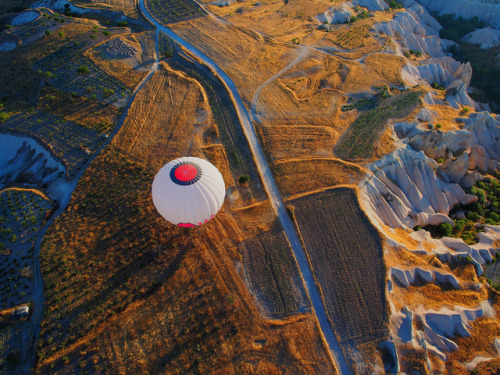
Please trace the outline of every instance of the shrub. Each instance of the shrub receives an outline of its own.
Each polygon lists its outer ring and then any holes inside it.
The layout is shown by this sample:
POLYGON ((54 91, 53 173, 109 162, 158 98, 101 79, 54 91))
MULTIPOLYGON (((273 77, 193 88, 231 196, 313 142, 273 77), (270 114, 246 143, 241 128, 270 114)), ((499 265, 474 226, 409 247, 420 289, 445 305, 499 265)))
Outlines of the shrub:
POLYGON ((249 175, 241 175, 238 180, 241 185, 247 184, 250 180, 250 179, 249 175))
POLYGON ((58 35, 60 38, 64 38, 64 32, 63 31, 59 31, 58 34, 58 35))
POLYGON ((441 158, 436 161, 440 164, 444 163, 444 159, 441 158))
POLYGON ((476 212, 472 211, 467 211, 465 215, 466 215, 467 219, 468 219, 475 222, 480 220, 481 216, 476 212))
POLYGON ((45 30, 45 36, 47 36, 47 37, 51 35, 51 31, 49 30, 45 30))
POLYGON ((500 215, 495 212, 489 212, 488 217, 495 222, 498 222, 500 219, 500 215))
POLYGON ((126 21, 119 21, 117 24, 118 27, 124 27, 128 26, 128 22, 126 21))
POLYGON ((435 127, 437 128, 435 129, 441 129, 442 128, 442 124, 438 123, 438 125, 437 123, 435 127))
POLYGON ((89 67, 86 65, 81 65, 77 68, 77 72, 80 74, 86 74, 90 72, 89 67))
POLYGON ((108 36, 111 34, 109 31, 105 30, 104 32, 103 30, 103 35, 108 36))
POLYGON ((6 121, 10 118, 10 115, 6 112, 2 112, 4 111, 0 112, 0 123, 4 123, 6 121))
POLYGON ((452 226, 450 223, 442 223, 438 226, 437 230, 440 235, 445 236, 451 236, 453 227, 452 226))
POLYGON ((404 6, 402 4, 397 1, 393 0, 390 0, 388 3, 389 7, 392 9, 400 9, 404 6))

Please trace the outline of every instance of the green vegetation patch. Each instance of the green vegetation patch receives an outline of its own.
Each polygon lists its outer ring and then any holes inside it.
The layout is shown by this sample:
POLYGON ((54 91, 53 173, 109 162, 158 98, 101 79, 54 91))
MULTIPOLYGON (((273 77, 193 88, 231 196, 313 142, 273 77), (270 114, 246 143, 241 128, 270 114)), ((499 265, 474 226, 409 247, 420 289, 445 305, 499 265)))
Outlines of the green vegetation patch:
MULTIPOLYGON (((495 178, 488 178, 477 183, 470 189, 466 193, 478 196, 478 202, 467 205, 458 204, 451 210, 450 215, 456 214, 458 212, 464 212, 465 218, 454 220, 454 225, 447 223, 442 223, 438 225, 428 225, 422 229, 428 230, 433 238, 441 238, 445 236, 460 238, 466 243, 470 245, 474 244, 478 242, 478 238, 477 234, 483 230, 483 225, 500 225, 500 182, 495 178)), ((413 229, 418 230, 422 228, 418 226, 413 229)))
POLYGON ((361 210, 354 189, 339 188, 291 201, 296 221, 317 282, 320 288, 329 319, 342 343, 348 343, 354 346, 384 337, 388 334, 387 327, 387 306, 385 296, 385 268, 383 262, 382 244, 378 233, 361 210))
POLYGON ((292 249, 287 241, 283 231, 277 233, 269 232, 264 233, 242 243, 243 262, 250 288, 259 302, 258 306, 266 316, 276 318, 287 316, 297 313, 310 305, 301 280, 297 265, 293 256, 292 249))
POLYGON ((342 136, 335 146, 334 150, 337 155, 344 159, 365 159, 371 157, 374 150, 374 146, 380 138, 384 130, 387 123, 390 119, 399 119, 407 116, 416 109, 420 102, 420 98, 422 94, 420 91, 409 91, 390 98, 386 98, 382 97, 377 103, 376 107, 369 110, 363 111, 342 136))

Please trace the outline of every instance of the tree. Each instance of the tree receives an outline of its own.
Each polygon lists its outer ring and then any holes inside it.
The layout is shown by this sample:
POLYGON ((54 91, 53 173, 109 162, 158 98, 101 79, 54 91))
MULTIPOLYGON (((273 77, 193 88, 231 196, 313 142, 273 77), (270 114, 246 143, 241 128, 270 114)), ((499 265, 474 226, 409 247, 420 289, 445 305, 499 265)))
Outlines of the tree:
POLYGON ((90 72, 89 67, 86 65, 81 65, 77 68, 77 72, 80 74, 86 74, 90 72))

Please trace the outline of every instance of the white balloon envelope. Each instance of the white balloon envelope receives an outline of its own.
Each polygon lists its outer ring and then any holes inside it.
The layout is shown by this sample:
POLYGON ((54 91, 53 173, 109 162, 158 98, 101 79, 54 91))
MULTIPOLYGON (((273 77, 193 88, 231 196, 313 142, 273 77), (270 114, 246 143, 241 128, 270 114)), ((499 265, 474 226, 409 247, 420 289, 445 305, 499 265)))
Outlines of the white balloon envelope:
POLYGON ((225 185, 222 175, 214 165, 207 161, 196 157, 183 157, 171 161, 160 169, 155 178, 152 185, 152 192, 153 202, 158 212, 168 221, 179 226, 190 227, 200 225, 214 217, 221 207, 225 196, 225 185))

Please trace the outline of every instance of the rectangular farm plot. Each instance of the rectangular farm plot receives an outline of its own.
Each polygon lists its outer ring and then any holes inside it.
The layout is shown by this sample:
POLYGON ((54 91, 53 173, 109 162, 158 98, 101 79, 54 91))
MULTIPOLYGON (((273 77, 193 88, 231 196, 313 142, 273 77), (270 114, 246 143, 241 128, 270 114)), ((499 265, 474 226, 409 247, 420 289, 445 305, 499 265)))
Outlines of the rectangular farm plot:
POLYGON ((279 318, 303 312, 309 308, 310 303, 304 288, 292 250, 285 236, 283 231, 276 233, 269 231, 246 241, 241 244, 246 281, 255 297, 261 313, 266 317, 279 318))
POLYGON ((295 218, 316 278, 322 292, 327 313, 341 342, 356 346, 386 336, 388 332, 387 306, 385 296, 385 269, 382 257, 382 244, 377 232, 360 208, 354 191, 346 188, 338 188, 295 200, 290 203, 294 206, 295 218))
POLYGON ((154 18, 164 25, 176 22, 184 21, 205 15, 205 13, 196 2, 189 0, 145 0, 145 4, 148 10, 154 18))

